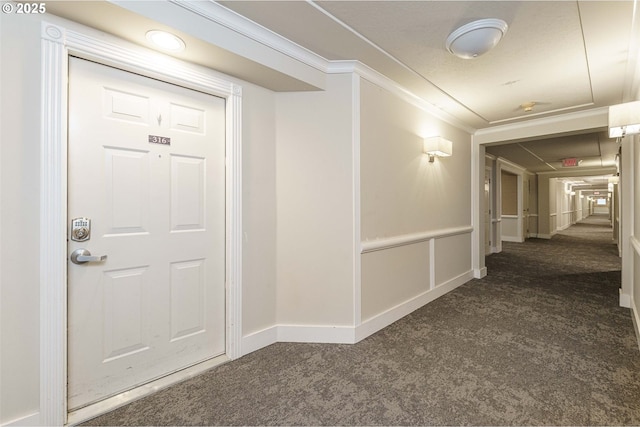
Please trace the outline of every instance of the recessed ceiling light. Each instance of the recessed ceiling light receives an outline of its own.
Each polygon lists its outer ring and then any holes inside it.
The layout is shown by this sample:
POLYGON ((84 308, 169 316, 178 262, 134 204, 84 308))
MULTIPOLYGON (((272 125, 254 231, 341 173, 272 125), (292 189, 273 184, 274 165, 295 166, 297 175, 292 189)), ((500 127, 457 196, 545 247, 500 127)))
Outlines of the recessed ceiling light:
POLYGON ((177 36, 168 32, 163 31, 159 30, 151 30, 146 33, 146 38, 155 45, 160 48, 166 50, 174 52, 178 52, 184 50, 186 46, 183 40, 177 36))

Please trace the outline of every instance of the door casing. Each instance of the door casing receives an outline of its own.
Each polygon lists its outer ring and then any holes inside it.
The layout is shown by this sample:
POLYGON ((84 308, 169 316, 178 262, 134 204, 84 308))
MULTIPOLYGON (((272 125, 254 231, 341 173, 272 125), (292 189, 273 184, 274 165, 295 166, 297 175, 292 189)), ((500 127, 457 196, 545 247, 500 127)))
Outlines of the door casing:
POLYGON ((40 425, 63 425, 67 423, 66 382, 67 375, 66 336, 67 308, 66 304, 67 282, 66 240, 67 236, 67 106, 68 59, 71 55, 91 60, 224 98, 226 102, 226 258, 226 353, 231 360, 241 356, 242 234, 242 165, 241 112, 242 88, 207 69, 180 61, 85 27, 72 29, 43 20, 41 38, 42 65, 41 72, 42 89, 40 159, 40 322, 40 425))

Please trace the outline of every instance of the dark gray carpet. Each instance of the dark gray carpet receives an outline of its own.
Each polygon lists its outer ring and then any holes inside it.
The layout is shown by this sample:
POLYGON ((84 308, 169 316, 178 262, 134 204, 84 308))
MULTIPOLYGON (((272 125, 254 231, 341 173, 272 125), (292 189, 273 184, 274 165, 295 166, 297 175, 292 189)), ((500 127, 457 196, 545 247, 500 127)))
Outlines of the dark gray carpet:
POLYGON ((92 420, 88 425, 640 425, 640 356, 629 309, 619 308, 620 260, 605 219, 593 217, 548 240, 532 239, 523 244, 505 243, 502 253, 487 257, 489 275, 481 280, 473 280, 356 345, 335 345, 278 343, 92 420))

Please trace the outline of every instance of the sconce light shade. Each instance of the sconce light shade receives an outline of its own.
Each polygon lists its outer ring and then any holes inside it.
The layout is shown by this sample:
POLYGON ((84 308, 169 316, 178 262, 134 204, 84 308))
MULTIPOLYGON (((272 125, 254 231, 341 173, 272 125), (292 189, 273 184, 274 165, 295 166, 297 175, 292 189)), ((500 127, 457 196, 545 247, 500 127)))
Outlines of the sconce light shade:
POLYGON ((463 59, 471 59, 481 55, 487 52, 497 45, 507 31, 508 27, 507 23, 500 19, 481 19, 464 25, 452 32, 448 37, 446 41, 446 47, 449 52, 463 59))
POLYGON ((615 105, 609 107, 609 138, 623 137, 630 134, 636 134, 640 133, 640 101, 626 103, 615 105))
POLYGON ((433 162, 435 156, 442 157, 452 156, 452 141, 446 139, 439 136, 434 137, 424 138, 424 152, 429 155, 429 161, 433 162))

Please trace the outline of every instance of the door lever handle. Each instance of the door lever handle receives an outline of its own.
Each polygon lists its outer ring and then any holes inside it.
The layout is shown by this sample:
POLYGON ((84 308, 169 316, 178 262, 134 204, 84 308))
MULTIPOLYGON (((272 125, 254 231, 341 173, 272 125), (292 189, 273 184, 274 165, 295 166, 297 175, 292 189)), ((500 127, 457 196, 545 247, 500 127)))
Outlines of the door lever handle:
POLYGON ((97 256, 92 256, 90 252, 86 249, 77 249, 71 253, 70 258, 73 263, 78 264, 83 264, 89 262, 99 262, 103 261, 107 259, 107 255, 97 256))

